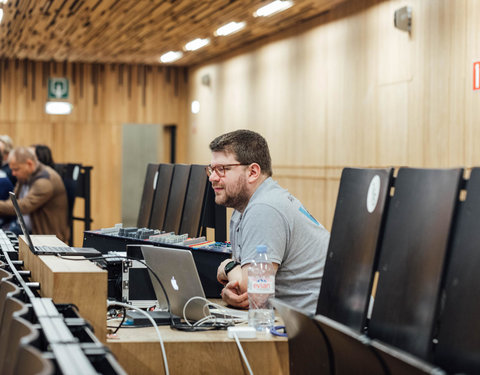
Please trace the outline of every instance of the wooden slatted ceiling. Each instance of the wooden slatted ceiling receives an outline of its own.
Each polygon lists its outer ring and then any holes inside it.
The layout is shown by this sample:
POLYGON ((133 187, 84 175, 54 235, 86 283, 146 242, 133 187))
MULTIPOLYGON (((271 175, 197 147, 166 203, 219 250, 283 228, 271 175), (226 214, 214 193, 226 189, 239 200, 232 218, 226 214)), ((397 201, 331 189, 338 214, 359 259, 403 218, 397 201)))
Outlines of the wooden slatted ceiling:
POLYGON ((299 25, 331 9, 345 0, 296 0, 293 7, 270 17, 253 18, 253 12, 271 0, 48 0, 10 0, 3 6, 4 16, 0 26, 0 57, 14 59, 47 60, 79 62, 114 63, 134 63, 157 64, 160 55, 171 50, 181 50, 186 43, 196 38, 210 38, 211 44, 194 52, 186 52, 183 58, 177 61, 175 65, 193 65, 235 50, 258 40, 299 25), (238 33, 224 37, 214 37, 213 33, 219 27, 231 21, 247 21, 247 27, 238 33))

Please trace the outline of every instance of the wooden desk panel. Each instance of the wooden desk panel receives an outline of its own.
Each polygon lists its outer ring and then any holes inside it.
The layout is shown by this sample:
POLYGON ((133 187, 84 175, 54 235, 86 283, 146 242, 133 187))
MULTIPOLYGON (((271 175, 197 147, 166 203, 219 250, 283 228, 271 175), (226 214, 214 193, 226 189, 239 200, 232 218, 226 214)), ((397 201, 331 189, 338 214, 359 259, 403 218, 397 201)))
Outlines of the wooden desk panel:
MULTIPOLYGON (((228 339, 226 331, 196 332, 184 332, 173 330, 168 327, 161 326, 160 331, 164 341, 170 374, 249 374, 234 339, 228 339)), ((150 328, 123 328, 119 330, 117 339, 108 339, 107 344, 115 355, 122 366, 129 374, 165 374, 160 344, 154 329, 150 328)), ((260 374, 289 374, 289 367, 288 344, 287 339, 273 336, 269 334, 259 334, 256 339, 240 340, 253 372, 260 374)))
MULTIPOLYGON (((25 268, 31 271, 31 280, 40 282, 40 296, 51 298, 54 303, 72 303, 78 307, 80 315, 92 325, 96 336, 102 343, 106 342, 107 285, 108 281, 107 272, 101 269, 89 260, 73 261, 50 255, 37 256, 30 251, 23 237, 19 235, 19 258, 24 261, 25 268)), ((31 235, 34 245, 67 246, 55 236, 47 235, 31 235)), ((76 256, 75 258, 85 258, 76 256)))

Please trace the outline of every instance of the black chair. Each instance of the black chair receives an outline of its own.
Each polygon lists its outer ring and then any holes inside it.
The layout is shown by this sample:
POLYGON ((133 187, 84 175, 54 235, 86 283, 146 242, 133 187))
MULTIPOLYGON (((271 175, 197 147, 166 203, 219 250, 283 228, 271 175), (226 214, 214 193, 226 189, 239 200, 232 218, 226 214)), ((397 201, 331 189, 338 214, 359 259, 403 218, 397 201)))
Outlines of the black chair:
POLYGON ((387 345, 376 340, 371 340, 370 345, 382 360, 386 367, 388 375, 445 375, 446 373, 441 369, 435 366, 398 349, 387 345))
POLYGON ((434 335, 434 325, 438 310, 442 277, 449 246, 450 234, 459 199, 463 169, 418 169, 400 168, 395 183, 395 190, 389 204, 380 254, 378 285, 368 331, 369 337, 379 340, 430 362, 434 335))
POLYGON ((478 330, 478 318, 480 314, 480 252, 478 248, 480 241, 480 168, 473 168, 469 179, 466 185, 466 200, 460 203, 452 244, 450 258, 446 272, 446 279, 444 291, 444 303, 443 310, 440 314, 437 339, 438 343, 434 349, 434 362, 450 373, 480 374, 480 334, 478 330))
POLYGON ((175 164, 167 204, 164 224, 162 229, 168 232, 173 232, 177 234, 181 234, 179 232, 183 209, 185 201, 185 197, 187 189, 191 166, 183 164, 175 164))
POLYGON ((324 334, 314 321, 312 316, 305 312, 295 308, 275 298, 272 303, 282 318, 285 325, 288 337, 289 361, 290 374, 334 374, 330 364, 331 358, 331 351, 324 334))
POLYGON ((200 233, 201 227, 202 210, 204 205, 208 181, 204 165, 191 165, 191 167, 185 199, 179 233, 181 234, 188 233, 190 237, 198 237, 200 233))
POLYGON ((159 172, 151 214, 149 225, 148 227, 152 229, 156 229, 163 230, 165 220, 167 204, 170 191, 170 186, 172 182, 172 178, 173 174, 174 166, 173 164, 160 164, 159 168, 159 172))
POLYGON ((360 375, 385 375, 389 374, 384 363, 370 345, 370 339, 365 335, 340 323, 321 315, 316 315, 314 321, 324 333, 331 350, 332 356, 331 360, 332 374, 339 375, 349 375, 353 374, 360 375))
POLYGON ((378 250, 381 242, 384 218, 392 182, 393 169, 367 169, 345 168, 342 172, 327 256, 316 313, 337 321, 361 333, 366 325, 367 313, 378 257, 378 250))
POLYGON ((137 222, 137 227, 141 228, 144 227, 149 227, 150 220, 156 187, 157 185, 159 164, 148 164, 147 167, 146 175, 141 199, 139 212, 137 222))

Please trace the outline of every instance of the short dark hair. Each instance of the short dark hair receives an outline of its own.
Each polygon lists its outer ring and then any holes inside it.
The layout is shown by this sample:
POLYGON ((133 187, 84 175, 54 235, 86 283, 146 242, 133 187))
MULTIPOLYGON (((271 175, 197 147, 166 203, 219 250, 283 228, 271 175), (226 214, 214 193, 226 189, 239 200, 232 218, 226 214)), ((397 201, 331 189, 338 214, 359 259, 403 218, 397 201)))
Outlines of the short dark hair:
POLYGON ((253 131, 243 129, 239 129, 219 136, 212 141, 209 146, 212 152, 221 152, 232 153, 240 164, 247 164, 256 163, 260 166, 262 173, 268 176, 272 176, 272 172, 271 159, 267 142, 261 135, 253 131))

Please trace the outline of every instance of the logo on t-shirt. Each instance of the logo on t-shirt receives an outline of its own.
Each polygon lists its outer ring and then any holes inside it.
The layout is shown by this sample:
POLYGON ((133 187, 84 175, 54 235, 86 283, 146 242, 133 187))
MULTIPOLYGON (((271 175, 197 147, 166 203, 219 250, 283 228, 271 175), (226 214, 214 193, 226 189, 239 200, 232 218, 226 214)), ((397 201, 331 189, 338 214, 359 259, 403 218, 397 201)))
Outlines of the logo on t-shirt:
POLYGON ((309 219, 317 225, 319 225, 318 221, 302 206, 300 206, 299 209, 300 212, 302 213, 309 219))

